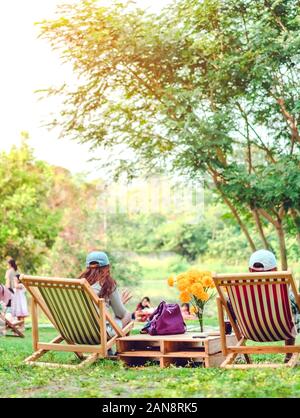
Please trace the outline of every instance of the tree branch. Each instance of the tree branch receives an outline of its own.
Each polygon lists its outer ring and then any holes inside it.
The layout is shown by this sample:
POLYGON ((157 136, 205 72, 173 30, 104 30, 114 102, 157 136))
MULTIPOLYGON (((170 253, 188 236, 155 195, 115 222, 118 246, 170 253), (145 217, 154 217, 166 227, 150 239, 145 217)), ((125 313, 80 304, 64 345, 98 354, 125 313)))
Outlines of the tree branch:
POLYGON ((268 243, 267 239, 264 232, 260 217, 257 209, 256 208, 252 210, 252 212, 257 228, 263 244, 265 249, 269 249, 270 247, 268 243))

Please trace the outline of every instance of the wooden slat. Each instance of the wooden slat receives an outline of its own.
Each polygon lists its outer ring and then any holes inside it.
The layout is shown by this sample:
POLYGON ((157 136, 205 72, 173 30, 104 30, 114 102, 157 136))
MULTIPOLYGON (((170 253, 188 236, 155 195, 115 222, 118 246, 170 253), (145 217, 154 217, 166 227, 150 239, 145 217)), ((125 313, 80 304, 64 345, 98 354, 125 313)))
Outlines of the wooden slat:
POLYGON ((281 284, 289 284, 289 281, 287 280, 280 280, 275 279, 273 280, 263 280, 265 281, 259 280, 252 280, 254 281, 246 280, 240 280, 242 281, 237 280, 228 282, 222 281, 218 283, 219 286, 230 287, 244 286, 255 285, 262 285, 281 284))
POLYGON ((63 278, 47 277, 43 276, 39 276, 21 275, 20 278, 23 284, 29 286, 35 283, 39 284, 37 285, 45 284, 54 285, 52 284, 58 285, 62 285, 66 287, 77 286, 82 286, 86 281, 86 279, 63 278))
POLYGON ((147 358, 162 357, 162 353, 159 351, 127 351, 117 354, 121 357, 143 357, 147 358))
POLYGON ((38 306, 36 300, 33 298, 31 302, 31 309, 32 319, 31 317, 32 323, 32 331, 33 347, 34 351, 38 350, 39 328, 38 330, 38 306))
POLYGON ((94 345, 96 346, 88 345, 82 345, 64 344, 66 345, 61 344, 45 343, 41 342, 39 343, 38 344, 38 349, 41 350, 45 350, 50 351, 52 350, 57 351, 68 352, 89 353, 102 353, 102 346, 100 345, 94 345))
POLYGON ((290 284, 296 296, 297 292, 296 286, 291 271, 273 271, 271 272, 256 272, 236 273, 228 274, 230 273, 222 274, 214 274, 213 279, 217 287, 222 286, 226 287, 235 286, 244 286, 253 284, 259 285, 277 283, 285 283, 290 284))
POLYGON ((253 272, 233 273, 219 274, 215 274, 213 275, 213 279, 214 279, 218 282, 221 280, 242 280, 247 279, 253 281, 253 280, 262 279, 270 279, 275 278, 273 279, 279 278, 277 279, 285 278, 289 279, 292 277, 292 273, 289 271, 272 271, 270 272, 253 272))
POLYGON ((208 357, 208 354, 203 351, 178 351, 176 352, 169 352, 163 355, 164 357, 183 358, 203 358, 208 357))
POLYGON ((242 347, 228 346, 228 352, 242 354, 255 354, 284 353, 300 353, 300 346, 297 345, 295 346, 244 346, 242 347))
POLYGON ((122 328, 120 328, 116 322, 111 316, 109 312, 106 312, 106 318, 111 325, 114 330, 118 336, 123 336, 127 335, 123 332, 122 328))
POLYGON ((219 322, 221 343, 222 352, 224 356, 227 355, 226 348, 227 344, 226 343, 225 321, 224 320, 224 311, 222 301, 220 297, 217 297, 216 301, 217 303, 218 318, 219 322))
POLYGON ((99 311, 99 319, 98 317, 99 330, 101 346, 101 351, 103 356, 107 356, 107 336, 106 323, 105 306, 105 302, 103 299, 99 299, 98 305, 99 311))
POLYGON ((125 335, 131 331, 134 326, 134 321, 131 321, 130 323, 125 326, 122 330, 123 334, 125 335))
POLYGON ((197 333, 198 332, 192 332, 194 333, 189 333, 173 335, 167 335, 159 336, 161 335, 153 336, 147 334, 129 335, 131 336, 121 337, 118 339, 121 341, 170 341, 198 343, 203 342, 207 339, 211 341, 215 340, 219 340, 221 338, 218 336, 208 336, 201 338, 192 338, 201 336, 201 332, 197 333))

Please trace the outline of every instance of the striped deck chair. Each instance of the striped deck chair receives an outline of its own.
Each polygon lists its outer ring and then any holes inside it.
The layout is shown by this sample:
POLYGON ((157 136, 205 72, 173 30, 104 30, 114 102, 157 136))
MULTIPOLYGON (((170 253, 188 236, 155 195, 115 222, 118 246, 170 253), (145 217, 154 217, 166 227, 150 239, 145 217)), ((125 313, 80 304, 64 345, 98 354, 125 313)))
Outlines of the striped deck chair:
POLYGON ((236 274, 214 274, 213 279, 219 295, 217 302, 223 356, 227 356, 221 367, 229 368, 274 367, 283 366, 279 364, 251 364, 249 354, 292 353, 291 359, 285 365, 291 368, 297 364, 300 351, 300 345, 289 346, 265 345, 246 346, 247 340, 258 342, 267 342, 284 341, 296 337, 297 333, 289 298, 289 291, 294 293, 297 304, 300 310, 300 296, 297 292, 296 284, 291 273, 287 271, 277 272, 246 273, 236 274), (227 346, 226 342, 224 316, 226 312, 238 340, 237 346, 227 346), (244 354, 247 364, 233 364, 238 354, 244 354))
POLYGON ((20 279, 32 297, 31 305, 32 319, 33 348, 35 352, 25 360, 25 364, 55 367, 79 368, 95 362, 99 358, 104 358, 108 356, 108 351, 115 343, 117 338, 127 335, 133 325, 133 321, 122 329, 118 326, 106 309, 104 299, 99 299, 91 288, 86 279, 68 279, 41 277, 22 275, 20 279), (73 352, 82 362, 77 365, 67 365, 37 362, 37 360, 49 351, 73 352), (49 343, 39 342, 38 327, 38 307, 42 310, 60 334, 49 343), (111 338, 107 335, 106 326, 108 322, 114 330, 116 335, 111 338), (90 353, 86 358, 83 353, 90 353))

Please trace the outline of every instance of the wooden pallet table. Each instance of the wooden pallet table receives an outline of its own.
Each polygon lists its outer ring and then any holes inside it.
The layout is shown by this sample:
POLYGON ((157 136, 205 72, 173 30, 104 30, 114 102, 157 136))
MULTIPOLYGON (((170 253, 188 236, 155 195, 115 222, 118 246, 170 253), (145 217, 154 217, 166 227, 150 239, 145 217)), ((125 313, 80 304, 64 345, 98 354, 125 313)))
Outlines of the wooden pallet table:
MULTIPOLYGON (((118 358, 122 360, 127 366, 139 366, 151 361, 158 361, 161 368, 166 367, 172 364, 177 365, 184 365, 190 362, 200 362, 206 367, 218 367, 225 359, 221 352, 221 340, 219 335, 210 335, 206 336, 195 332, 193 333, 187 333, 179 335, 157 336, 152 336, 145 334, 134 335, 118 338, 117 343, 118 358)), ((226 337, 228 345, 235 345, 237 342, 235 335, 230 335, 226 337)))

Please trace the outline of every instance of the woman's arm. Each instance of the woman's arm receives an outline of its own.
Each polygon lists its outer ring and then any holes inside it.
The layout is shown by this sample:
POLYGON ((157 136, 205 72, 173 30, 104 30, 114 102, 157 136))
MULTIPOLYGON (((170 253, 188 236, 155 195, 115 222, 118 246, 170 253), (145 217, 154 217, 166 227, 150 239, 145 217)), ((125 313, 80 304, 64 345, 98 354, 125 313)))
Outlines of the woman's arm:
POLYGON ((123 289, 125 290, 122 290, 121 296, 121 300, 124 305, 132 298, 132 294, 131 293, 128 289, 123 289))
POLYGON ((118 289, 115 289, 113 293, 110 296, 110 304, 113 311, 116 317, 122 320, 123 326, 127 325, 131 320, 131 316, 130 312, 126 309, 121 299, 118 289))

